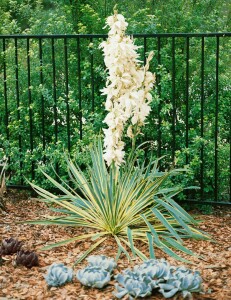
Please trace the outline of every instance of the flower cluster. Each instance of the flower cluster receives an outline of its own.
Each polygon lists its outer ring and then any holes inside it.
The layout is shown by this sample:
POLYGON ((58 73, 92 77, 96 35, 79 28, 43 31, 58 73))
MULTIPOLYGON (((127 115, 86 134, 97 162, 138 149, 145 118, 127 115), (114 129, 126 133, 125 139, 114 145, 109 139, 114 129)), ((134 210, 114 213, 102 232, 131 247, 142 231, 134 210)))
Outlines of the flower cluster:
POLYGON ((110 28, 107 40, 101 43, 100 47, 103 49, 104 59, 108 72, 108 77, 105 88, 102 91, 107 97, 105 106, 108 113, 104 121, 109 127, 103 131, 105 135, 104 144, 104 158, 109 166, 114 162, 116 166, 120 166, 124 159, 124 148, 125 144, 122 140, 122 136, 129 121, 132 124, 127 127, 127 136, 132 138, 139 133, 140 129, 149 113, 151 109, 149 105, 152 99, 150 92, 155 82, 155 75, 148 71, 149 67, 149 63, 153 56, 152 51, 149 55, 145 66, 140 66, 139 56, 137 52, 138 46, 135 45, 131 37, 124 34, 128 24, 123 16, 115 11, 114 15, 107 18, 107 24, 110 28))
POLYGON ((130 300, 139 297, 145 297, 151 294, 154 289, 159 289, 159 291, 165 298, 169 298, 173 296, 178 292, 182 292, 182 298, 191 297, 191 292, 200 292, 202 288, 201 286, 202 282, 199 272, 194 272, 184 267, 178 267, 170 266, 168 262, 163 259, 159 260, 154 259, 150 259, 143 263, 142 265, 134 267, 133 271, 126 269, 122 274, 118 274, 115 278, 119 284, 116 284, 116 290, 115 296, 119 299, 128 294, 130 300))
POLYGON ((84 285, 90 287, 103 288, 111 279, 111 274, 116 266, 114 259, 110 258, 105 257, 107 256, 101 255, 93 255, 87 258, 89 265, 85 268, 77 272, 77 279, 84 285))

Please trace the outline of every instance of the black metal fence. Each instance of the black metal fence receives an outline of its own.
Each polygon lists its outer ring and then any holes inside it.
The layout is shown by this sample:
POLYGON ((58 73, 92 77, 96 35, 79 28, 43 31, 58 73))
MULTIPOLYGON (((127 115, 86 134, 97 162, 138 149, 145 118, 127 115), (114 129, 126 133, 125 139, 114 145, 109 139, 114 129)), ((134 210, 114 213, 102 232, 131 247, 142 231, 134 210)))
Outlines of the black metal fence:
MULTIPOLYGON (((9 185, 13 187, 26 187, 25 177, 31 180, 41 181, 37 171, 37 165, 50 163, 49 157, 56 159, 55 168, 57 173, 61 172, 60 156, 64 147, 70 152, 77 153, 76 145, 90 141, 92 132, 101 130, 104 113, 104 99, 99 90, 104 87, 106 78, 102 54, 98 47, 101 41, 108 37, 104 35, 1 35, 0 40, 0 80, 0 149, 9 159, 11 174, 9 185)), ((142 46, 140 50, 141 57, 145 63, 147 52, 154 50, 155 56, 150 67, 157 75, 157 84, 153 94, 152 112, 149 119, 149 123, 145 128, 145 139, 154 141, 153 150, 157 156, 168 155, 165 164, 189 165, 193 171, 187 178, 187 184, 200 186, 200 190, 185 196, 192 202, 199 203, 230 204, 231 171, 230 152, 230 110, 229 53, 231 33, 179 34, 134 34, 135 43, 142 46)))

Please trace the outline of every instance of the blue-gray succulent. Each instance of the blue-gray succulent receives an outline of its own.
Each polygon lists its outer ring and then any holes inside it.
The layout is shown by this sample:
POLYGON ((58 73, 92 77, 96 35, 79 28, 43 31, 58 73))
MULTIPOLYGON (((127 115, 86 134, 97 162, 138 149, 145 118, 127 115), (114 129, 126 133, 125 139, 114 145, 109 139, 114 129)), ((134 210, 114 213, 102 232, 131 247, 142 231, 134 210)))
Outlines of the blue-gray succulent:
POLYGON ((110 272, 109 272, 102 268, 97 266, 87 266, 87 267, 78 271, 76 275, 77 279, 84 285, 90 287, 102 288, 106 285, 107 285, 111 278, 110 272))
POLYGON ((184 267, 179 267, 181 268, 177 268, 172 277, 164 283, 159 284, 160 288, 160 292, 162 293, 165 298, 169 298, 179 291, 183 293, 182 294, 184 298, 188 297, 191 298, 191 292, 198 292, 202 291, 202 279, 199 272, 198 271, 194 272, 184 267))
POLYGON ((181 290, 184 297, 185 297, 191 294, 191 292, 198 292, 202 291, 202 279, 199 272, 195 270, 194 274, 190 269, 189 272, 185 274, 181 271, 175 272, 177 273, 173 275, 176 277, 180 280, 181 284, 180 285, 180 292, 181 290))
POLYGON ((172 273, 175 268, 169 265, 170 264, 163 259, 158 260, 156 259, 151 259, 144 262, 144 263, 138 266, 135 266, 134 269, 136 271, 151 277, 153 279, 160 279, 161 281, 166 280, 167 280, 172 277, 172 273))
POLYGON ((200 292, 201 290, 202 279, 200 276, 199 272, 194 272, 184 267, 176 267, 170 266, 168 262, 163 259, 159 260, 154 259, 146 260, 143 264, 134 267, 133 271, 129 269, 125 270, 122 274, 118 274, 115 278, 119 284, 116 284, 116 291, 115 295, 117 298, 121 298, 127 294, 130 298, 128 299, 133 299, 139 297, 145 297, 151 294, 153 289, 159 288, 159 290, 165 298, 169 298, 173 296, 180 291, 185 299, 187 297, 191 299, 191 292, 200 292))
POLYGON ((95 266, 100 267, 107 271, 111 273, 116 267, 117 265, 114 259, 112 258, 108 258, 107 256, 103 255, 92 255, 87 258, 87 260, 89 264, 89 266, 95 266))
POLYGON ((72 281, 73 275, 73 271, 72 269, 67 267, 62 263, 54 263, 49 267, 47 275, 45 275, 45 279, 48 285, 51 286, 58 287, 56 286, 61 286, 67 283, 72 281))
POLYGON ((134 272, 128 269, 121 274, 116 275, 115 278, 118 282, 120 284, 116 284, 116 288, 117 292, 113 294, 119 299, 126 295, 129 295, 129 299, 133 299, 139 297, 145 297, 151 295, 153 287, 153 281, 150 277, 145 275, 138 272, 134 272))

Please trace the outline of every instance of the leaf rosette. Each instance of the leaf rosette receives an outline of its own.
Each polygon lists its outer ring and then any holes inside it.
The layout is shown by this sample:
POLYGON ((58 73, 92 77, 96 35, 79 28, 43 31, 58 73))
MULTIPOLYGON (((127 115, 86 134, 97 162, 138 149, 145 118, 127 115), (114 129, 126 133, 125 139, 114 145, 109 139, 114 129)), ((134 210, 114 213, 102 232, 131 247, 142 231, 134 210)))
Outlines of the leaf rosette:
POLYGON ((176 267, 170 266, 170 264, 168 262, 163 259, 158 260, 156 259, 151 259, 144 262, 144 263, 138 266, 135 266, 134 269, 142 274, 145 274, 153 279, 155 279, 168 280, 172 275, 172 273, 175 268, 176 267))
POLYGON ((115 276, 115 278, 119 284, 116 284, 116 289, 117 291, 113 294, 119 299, 126 295, 128 295, 130 299, 136 298, 139 297, 145 297, 151 295, 153 287, 153 281, 150 277, 135 271, 134 272, 130 270, 126 270, 122 273, 124 274, 119 274, 115 276))
POLYGON ((190 270, 183 267, 176 269, 171 278, 164 283, 159 283, 160 290, 159 290, 165 298, 169 298, 176 294, 178 292, 182 292, 182 294, 183 298, 187 298, 192 299, 191 291, 192 292, 201 292, 202 290, 202 279, 199 272, 197 271, 194 272, 190 270))
POLYGON ((18 239, 11 238, 7 238, 9 239, 4 239, 2 242, 1 249, 2 255, 10 255, 16 253, 20 250, 22 246, 22 242, 17 240, 18 239))
POLYGON ((87 267, 78 271, 76 275, 77 279, 84 285, 89 287, 93 287, 101 289, 102 288, 108 284, 111 279, 111 276, 109 272, 102 268, 97 266, 87 266, 87 267))
POLYGON ((46 276, 45 277, 46 283, 47 281, 48 286, 52 286, 54 287, 61 286, 67 283, 72 281, 73 275, 73 271, 72 269, 67 267, 62 263, 53 263, 49 268, 46 276))
POLYGON ((17 252, 16 260, 16 264, 18 265, 22 265, 28 268, 32 268, 33 266, 37 266, 39 265, 39 261, 38 256, 35 252, 21 250, 17 252))
POLYGON ((92 255, 88 257, 87 260, 89 264, 89 266, 95 267, 99 267, 111 273, 116 267, 117 265, 114 259, 112 258, 110 258, 104 255, 92 255))

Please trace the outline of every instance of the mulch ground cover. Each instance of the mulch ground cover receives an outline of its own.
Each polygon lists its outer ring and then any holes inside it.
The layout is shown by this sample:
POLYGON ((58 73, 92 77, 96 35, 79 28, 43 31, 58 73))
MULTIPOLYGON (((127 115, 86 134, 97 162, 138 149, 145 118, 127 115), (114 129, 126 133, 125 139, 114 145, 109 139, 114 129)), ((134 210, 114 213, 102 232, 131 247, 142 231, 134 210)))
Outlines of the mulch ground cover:
MULTIPOLYGON (((23 249, 35 251, 39 254, 39 267, 35 267, 28 269, 23 266, 15 266, 15 255, 9 256, 4 256, 5 262, 0 268, 0 300, 7 299, 66 299, 64 300, 75 299, 91 300, 96 299, 116 299, 113 295, 115 281, 112 280, 109 285, 102 290, 87 288, 81 285, 75 277, 73 282, 58 288, 48 288, 44 278, 48 267, 55 262, 61 262, 70 267, 91 244, 91 241, 79 242, 45 251, 40 250, 43 246, 82 234, 87 229, 76 229, 72 227, 45 226, 39 225, 17 224, 17 222, 32 219, 40 219, 44 216, 49 215, 50 211, 46 205, 32 198, 28 199, 20 195, 22 199, 15 201, 14 197, 8 202, 7 209, 7 213, 3 212, 0 213, 0 241, 5 238, 13 237, 23 242, 23 249)), ((203 220, 199 228, 210 234, 213 240, 209 241, 201 241, 189 240, 185 241, 185 245, 196 253, 203 257, 202 258, 194 257, 189 259, 194 263, 191 265, 183 264, 194 270, 199 270, 203 279, 204 294, 193 293, 193 299, 204 299, 231 300, 231 295, 231 209, 224 207, 214 208, 212 216, 199 213, 195 211, 192 212, 197 219, 203 220)), ((117 249, 113 239, 109 239, 106 243, 96 249, 93 254, 102 254, 112 257, 116 257, 117 249)), ((118 267, 115 274, 130 266, 125 256, 121 256, 118 263, 118 267)), ((182 263, 174 260, 157 249, 156 254, 157 258, 165 258, 173 265, 182 265, 182 263)), ((149 297, 144 299, 165 299, 158 292, 149 297)), ((75 267, 75 274, 78 269, 86 266, 86 260, 75 267)), ((146 246, 138 245, 148 255, 148 250, 146 246)), ((177 297, 169 299, 181 299, 181 295, 177 297)), ((138 260, 133 262, 137 264, 141 262, 138 260)))

